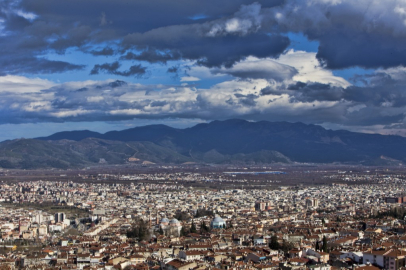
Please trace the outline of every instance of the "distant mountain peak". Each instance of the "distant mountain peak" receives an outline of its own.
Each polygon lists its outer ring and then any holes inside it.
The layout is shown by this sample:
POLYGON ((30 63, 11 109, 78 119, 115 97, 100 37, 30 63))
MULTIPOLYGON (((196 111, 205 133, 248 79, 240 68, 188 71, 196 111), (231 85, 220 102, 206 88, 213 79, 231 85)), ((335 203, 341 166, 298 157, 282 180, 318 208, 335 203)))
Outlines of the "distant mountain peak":
MULTIPOLYGON (((404 154, 406 150, 406 138, 395 136, 388 136, 373 134, 365 134, 339 130, 339 131, 328 130, 318 125, 300 123, 260 121, 255 122, 239 119, 231 119, 227 120, 218 120, 207 123, 198 124, 190 128, 180 129, 160 124, 136 127, 124 130, 107 132, 103 134, 86 130, 55 133, 50 136, 37 139, 53 141, 68 140, 79 142, 87 138, 94 138, 111 142, 122 142, 126 143, 133 142, 149 142, 145 149, 154 145, 161 147, 158 152, 178 153, 181 157, 182 161, 187 162, 191 160, 195 162, 246 162, 263 163, 280 161, 289 162, 329 163, 333 162, 356 163, 361 162, 365 163, 378 164, 383 161, 382 156, 402 162, 406 161, 404 154)), ((106 142, 100 142, 100 148, 106 142)), ((129 151, 125 146, 122 151, 129 151)), ((160 159, 155 159, 155 164, 160 159)))

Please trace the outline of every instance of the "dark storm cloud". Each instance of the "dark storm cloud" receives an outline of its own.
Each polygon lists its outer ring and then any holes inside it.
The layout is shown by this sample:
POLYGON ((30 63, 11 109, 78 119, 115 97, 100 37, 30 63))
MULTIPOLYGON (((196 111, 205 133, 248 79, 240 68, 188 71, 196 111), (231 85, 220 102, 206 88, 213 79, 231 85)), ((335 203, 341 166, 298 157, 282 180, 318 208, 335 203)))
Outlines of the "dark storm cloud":
POLYGON ((166 61, 166 59, 185 59, 196 60, 201 65, 209 67, 218 67, 223 66, 230 67, 235 63, 251 55, 261 58, 271 56, 276 57, 285 50, 289 44, 289 39, 279 34, 272 34, 260 32, 261 24, 261 6, 257 3, 245 6, 241 6, 232 16, 197 24, 172 25, 153 29, 143 33, 138 32, 128 35, 123 39, 122 46, 128 49, 135 49, 143 52, 135 58, 151 61, 166 61))
POLYGON ((381 125, 385 125, 388 123, 398 123, 404 121, 405 117, 404 112, 395 111, 391 112, 388 110, 390 113, 388 116, 382 109, 373 107, 367 107, 363 109, 349 113, 344 123, 349 126, 353 125, 356 126, 366 126, 381 125))
MULTIPOLYGON (((199 60, 200 64, 208 66, 219 66, 223 64, 229 66, 248 55, 267 56, 278 56, 289 44, 288 38, 277 35, 269 36, 265 33, 250 35, 260 28, 260 23, 256 18, 258 14, 251 12, 252 0, 230 0, 222 1, 221 5, 216 1, 183 0, 172 3, 163 0, 145 1, 131 1, 119 0, 115 1, 99 0, 82 1, 74 0, 68 2, 41 0, 35 1, 23 0, 21 1, 2 1, 0 17, 4 22, 0 23, 1 34, 0 47, 6 47, 10 48, 7 53, 11 58, 15 58, 22 52, 33 59, 50 52, 64 54, 68 48, 75 48, 94 55, 114 55, 114 50, 109 47, 102 49, 88 49, 92 46, 99 48, 104 42, 117 41, 124 39, 123 48, 118 48, 123 54, 121 59, 145 61, 153 63, 165 63, 171 60, 186 59, 199 60), (247 38, 226 38, 225 28, 219 30, 214 34, 222 36, 204 37, 200 36, 201 32, 193 33, 197 22, 191 19, 198 14, 205 14, 198 24, 203 28, 221 22, 236 15, 246 25, 249 20, 256 22, 249 29, 244 29, 247 38), (170 44, 167 34, 161 41, 159 37, 152 37, 153 33, 157 33, 163 28, 168 28, 177 41, 170 44), (179 30, 176 26, 183 27, 188 34, 184 35, 173 32, 179 30), (127 48, 136 48, 138 51, 122 51, 127 48), (140 34, 143 38, 138 42, 136 38, 140 34), (208 50, 207 47, 212 45, 212 49, 208 50)), ((272 1, 257 1, 256 10, 260 12, 260 5, 265 8, 279 5, 284 1, 278 0, 272 1)), ((10 72, 7 63, 0 60, 0 66, 4 73, 10 72)), ((76 69, 75 63, 59 71, 63 71, 69 68, 76 69)), ((42 71, 33 69, 31 73, 42 73, 42 71)))
POLYGON ((347 0, 337 1, 307 1, 289 0, 279 7, 266 10, 264 22, 270 28, 277 26, 278 31, 304 33, 308 38, 319 42, 317 57, 326 64, 327 68, 338 69, 356 66, 368 68, 391 67, 402 65, 406 65, 406 51, 403 45, 406 40, 406 33, 404 25, 405 17, 405 2, 393 0, 385 1, 370 1, 366 0, 354 1, 347 0))
MULTIPOLYGON (((46 53, 50 47, 50 45, 47 39, 51 39, 58 27, 51 23, 45 23, 25 18, 13 9, 16 4, 15 3, 5 7, 4 6, 2 11, 4 16, 3 18, 4 22, 0 24, 0 75, 29 73, 33 74, 66 72, 64 71, 83 69, 83 65, 74 64, 62 61, 55 61, 47 59, 41 56, 46 53)), ((36 17, 32 14, 24 14, 28 17, 36 17)), ((59 46, 57 41, 54 48, 59 46)))
POLYGON ((167 73, 177 73, 179 71, 179 67, 177 66, 171 66, 173 67, 169 67, 167 70, 167 73))
POLYGON ((154 30, 143 34, 132 34, 123 39, 123 46, 130 48, 142 49, 148 46, 158 50, 170 50, 174 53, 180 53, 184 59, 198 60, 198 64, 210 67, 219 67, 223 65, 226 67, 230 67, 235 63, 251 55, 259 58, 277 56, 285 50, 289 44, 289 39, 280 35, 269 35, 257 33, 252 34, 248 37, 235 35, 231 35, 215 37, 206 36, 199 33, 199 27, 195 26, 174 26, 154 30))
POLYGON ((406 93, 404 90, 405 84, 391 80, 390 84, 385 80, 379 83, 363 86, 350 86, 346 88, 331 85, 331 84, 297 82, 297 83, 288 85, 286 88, 282 87, 278 89, 268 87, 261 89, 260 94, 264 96, 269 95, 280 95, 285 94, 289 95, 292 101, 306 102, 325 101, 345 101, 377 107, 385 107, 398 108, 406 106, 406 93))
MULTIPOLYGON (((406 50, 403 45, 406 39, 404 3, 396 0, 384 1, 313 1, 283 0, 267 1, 237 0, 213 1, 183 0, 172 2, 162 0, 146 1, 106 0, 72 1, 24 0, 20 1, 2 1, 0 15, 0 47, 10 49, 1 51, 1 55, 7 55, 13 60, 24 54, 26 58, 37 59, 49 52, 64 54, 68 48, 75 48, 94 55, 113 55, 116 51, 109 47, 100 50, 103 43, 116 42, 122 60, 147 61, 151 63, 165 63, 169 61, 183 59, 196 60, 201 65, 209 67, 231 66, 248 56, 265 57, 276 57, 289 46, 289 39, 283 35, 289 32, 303 33, 309 38, 320 43, 317 57, 325 63, 327 67, 336 69, 354 66, 371 67, 389 67, 406 64, 406 50), (201 14, 200 20, 189 19, 201 14), (93 46, 99 49, 88 49, 93 46)), ((61 72, 71 69, 78 69, 77 64, 66 65, 62 68, 39 70, 34 69, 35 61, 29 61, 33 68, 26 67, 28 73, 61 72)), ((17 69, 7 67, 11 64, 0 57, 0 72, 4 74, 17 69)))
POLYGON ((109 56, 114 55, 114 51, 113 49, 109 47, 106 47, 100 50, 94 50, 90 51, 91 54, 97 56, 109 56))
POLYGON ((57 61, 49 60, 41 58, 32 57, 28 55, 26 56, 18 56, 14 57, 10 55, 2 55, 0 58, 0 62, 3 66, 0 66, 0 76, 11 74, 17 75, 26 73, 30 74, 40 74, 59 73, 68 71, 73 70, 80 70, 84 68, 84 65, 77 65, 62 61, 57 61))
POLYGON ((128 52, 119 59, 124 60, 131 60, 146 61, 152 63, 166 63, 169 61, 177 60, 181 59, 181 55, 180 53, 176 51, 172 52, 160 52, 156 50, 151 49, 147 49, 138 54, 135 54, 131 52, 128 52))
MULTIPOLYGON (((124 48, 142 50, 148 50, 152 52, 161 51, 169 51, 171 54, 184 59, 197 60, 198 64, 210 67, 219 67, 224 66, 228 68, 237 62, 248 56, 254 56, 259 58, 270 57, 276 57, 286 49, 289 44, 289 39, 283 35, 259 32, 261 26, 260 5, 256 3, 249 6, 242 6, 239 11, 234 13, 231 17, 220 19, 198 24, 175 25, 157 28, 143 33, 134 33, 126 36, 123 40, 122 44, 124 48)), ((155 61, 155 52, 150 57, 155 61)))
POLYGON ((112 30, 114 34, 108 33, 105 31, 99 36, 116 36, 116 37, 135 32, 145 32, 155 28, 171 25, 191 24, 195 22, 190 18, 198 14, 204 14, 206 18, 201 21, 211 20, 231 15, 239 9, 241 5, 248 5, 254 2, 258 2, 264 7, 272 7, 281 4, 283 0, 262 0, 258 1, 246 0, 225 0, 220 3, 215 0, 208 0, 204 1, 196 0, 179 0, 175 1, 159 0, 141 0, 137 1, 117 0, 113 1, 107 0, 91 0, 83 1, 79 0, 59 1, 37 0, 38 1, 22 0, 20 6, 26 10, 37 14, 45 21, 53 21, 56 23, 67 23, 80 22, 84 25, 88 25, 94 28, 112 30))
POLYGON ((139 77, 146 74, 146 67, 144 67, 140 65, 135 65, 131 66, 129 70, 123 71, 119 71, 120 66, 121 66, 119 62, 118 63, 117 61, 112 63, 98 64, 94 66, 90 73, 90 75, 95 75, 100 73, 101 72, 108 73, 106 74, 111 74, 128 77, 131 76, 139 77))
POLYGON ((287 96, 290 103, 296 104, 301 103, 313 104, 314 108, 313 113, 320 111, 317 104, 324 102, 333 102, 336 109, 333 113, 340 113, 336 116, 330 112, 326 115, 320 116, 312 115, 307 112, 307 115, 300 115, 307 121, 313 121, 318 122, 322 120, 333 123, 339 123, 348 126, 352 125, 357 126, 382 125, 401 123, 406 120, 406 93, 404 90, 406 86, 406 78, 404 69, 387 72, 377 72, 372 75, 363 75, 366 85, 360 86, 339 87, 330 84, 314 83, 307 83, 299 82, 285 86, 273 87, 266 87, 260 90, 260 95, 266 97, 272 97, 270 100, 271 103, 283 96, 287 96))
POLYGON ((252 94, 245 95, 236 93, 238 94, 234 94, 235 97, 238 98, 239 102, 239 104, 250 107, 252 107, 256 105, 256 100, 259 96, 252 94))
POLYGON ((271 87, 266 87, 260 90, 260 95, 264 96, 269 95, 280 95, 283 93, 279 90, 277 90, 271 87))
POLYGON ((127 85, 127 82, 118 80, 115 81, 107 84, 109 85, 107 86, 114 88, 123 86, 127 85))
POLYGON ((291 90, 292 98, 293 100, 297 100, 303 102, 326 101, 340 101, 343 97, 343 92, 348 90, 341 87, 338 87, 327 84, 315 83, 303 85, 302 83, 298 83, 295 85, 288 86, 288 90, 291 90))
MULTIPOLYGON (((170 77, 174 79, 178 79, 179 78, 179 74, 181 71, 181 69, 179 65, 177 65, 175 66, 170 67, 167 69, 167 73, 171 76, 170 77)), ((184 72, 186 76, 187 74, 186 70, 185 69, 184 72)), ((187 70, 187 67, 186 68, 187 70)))
POLYGON ((367 68, 390 67, 402 65, 406 65, 406 49, 403 45, 406 41, 406 37, 395 37, 384 34, 374 34, 357 31, 350 29, 343 31, 341 28, 338 32, 333 28, 333 32, 319 38, 320 44, 317 57, 326 63, 328 68, 335 69, 339 69, 354 66, 359 66, 367 68))
POLYGON ((164 101, 155 101, 151 102, 150 106, 153 107, 161 107, 168 104, 168 102, 164 101))
MULTIPOLYGON (((262 66, 265 57, 277 57, 287 49, 290 43, 287 33, 301 33, 320 44, 316 57, 328 68, 338 69, 355 66, 368 67, 393 67, 406 65, 406 29, 404 25, 406 18, 406 5, 403 1, 297 0, 273 1, 232 0, 218 1, 184 0, 174 1, 80 0, 60 1, 38 0, 7 1, 0 1, 0 75, 53 73, 84 69, 83 62, 71 63, 47 59, 48 53, 64 54, 68 48, 97 56, 116 56, 116 62, 103 60, 92 67, 91 74, 103 73, 127 77, 145 76, 147 69, 136 62, 129 65, 127 61, 146 61, 152 63, 175 65, 169 61, 190 60, 207 67, 215 74, 226 74, 239 78, 207 89, 198 89, 193 85, 186 87, 158 85, 150 86, 129 84, 122 81, 111 81, 100 83, 84 83, 78 87, 64 84, 39 92, 24 95, 0 92, 0 122, 49 121, 101 121, 131 119, 135 117, 152 119, 175 117, 210 119, 236 117, 257 120, 263 119, 312 122, 316 123, 327 122, 349 125, 370 125, 383 124, 388 126, 405 122, 406 100, 406 72, 384 71, 358 77, 356 86, 340 87, 325 83, 291 83, 295 75, 307 76, 300 69, 275 63, 271 66, 262 66), (235 92, 244 82, 253 84, 235 92), (265 79, 266 83, 254 84, 255 79, 265 79), (252 67, 247 64, 253 57, 257 59, 252 67), (190 19, 202 14, 199 20, 190 19)), ((179 74, 187 68, 183 64, 167 68, 168 73, 179 74)))

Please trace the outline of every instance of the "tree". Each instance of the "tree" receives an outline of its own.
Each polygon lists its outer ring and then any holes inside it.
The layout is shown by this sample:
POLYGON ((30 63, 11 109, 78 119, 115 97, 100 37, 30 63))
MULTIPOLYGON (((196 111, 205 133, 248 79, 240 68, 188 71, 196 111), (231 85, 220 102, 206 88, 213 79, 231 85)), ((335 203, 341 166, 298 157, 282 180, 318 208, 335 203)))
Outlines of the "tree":
POLYGON ((327 252, 327 240, 325 236, 323 236, 323 240, 321 241, 323 241, 322 248, 323 252, 327 252))
POLYGON ((128 238, 138 238, 138 228, 136 227, 131 228, 133 229, 128 230, 126 234, 128 238))
POLYGON ((211 216, 215 215, 212 213, 214 212, 209 210, 203 209, 198 209, 196 212, 195 216, 196 218, 206 216, 211 216))
POLYGON ((273 235, 270 240, 269 247, 269 248, 273 250, 277 250, 280 249, 280 245, 279 243, 276 235, 273 235))
POLYGON ((294 247, 292 243, 287 241, 283 240, 283 243, 281 247, 282 251, 286 254, 288 252, 294 247))
POLYGON ((196 227, 194 223, 194 222, 193 220, 191 225, 190 232, 193 233, 197 233, 197 231, 196 227))
POLYGON ((186 236, 187 234, 187 229, 184 227, 182 227, 180 232, 180 236, 186 236))
POLYGON ((139 233, 138 238, 139 236, 140 240, 145 240, 145 239, 148 235, 148 229, 146 223, 141 219, 139 223, 139 233))
POLYGON ((180 221, 188 220, 190 217, 190 215, 188 213, 184 212, 179 212, 177 213, 176 213, 174 217, 180 221))
POLYGON ((210 229, 205 223, 205 221, 202 221, 200 228, 200 232, 202 233, 209 232, 210 230, 210 229))
POLYGON ((138 223, 129 230, 126 232, 128 238, 139 238, 140 240, 144 240, 149 237, 149 233, 148 230, 147 225, 143 220, 139 220, 138 223))

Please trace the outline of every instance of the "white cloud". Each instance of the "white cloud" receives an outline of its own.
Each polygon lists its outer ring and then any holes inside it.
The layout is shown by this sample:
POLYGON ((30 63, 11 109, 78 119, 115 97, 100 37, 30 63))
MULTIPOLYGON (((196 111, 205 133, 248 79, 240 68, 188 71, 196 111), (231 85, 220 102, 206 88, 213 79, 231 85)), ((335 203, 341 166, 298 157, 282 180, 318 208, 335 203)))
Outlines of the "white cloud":
MULTIPOLYGON (((259 72, 255 69, 260 66, 266 71, 278 70, 279 66, 293 66, 300 72, 292 77, 279 81, 260 78, 230 79, 204 89, 186 84, 180 85, 147 85, 128 83, 112 84, 111 80, 105 81, 69 82, 57 85, 41 80, 36 82, 35 91, 27 92, 0 91, 0 124, 46 121, 54 122, 65 121, 100 121, 120 121, 132 119, 155 119, 178 118, 207 120, 211 119, 244 118, 254 120, 266 119, 273 121, 303 121, 315 123, 329 122, 358 124, 357 120, 383 121, 387 118, 394 118, 405 112, 405 107, 394 98, 385 103, 380 102, 390 96, 375 89, 330 87, 324 84, 346 85, 344 82, 313 62, 305 61, 298 65, 300 59, 315 59, 314 54, 292 51, 276 59, 264 59, 248 58, 234 67, 233 72, 244 71, 259 72), (377 100, 373 103, 364 97, 369 94, 368 91, 374 91, 377 100), (312 82, 306 85, 295 84, 295 81, 312 82), (51 88, 37 89, 39 83, 51 88), (323 83, 322 87, 316 85, 312 88, 314 82, 323 83), (291 86, 298 86, 294 90, 291 86)), ((384 71, 400 77, 399 72, 404 70, 395 70, 384 71)), ((19 78, 18 82, 25 81, 30 79, 19 78)))
POLYGON ((0 76, 0 92, 9 92, 28 93, 37 92, 41 90, 49 88, 55 85, 53 82, 46 80, 38 78, 29 78, 21 76, 8 75, 6 76, 0 76))
POLYGON ((379 75, 380 74, 384 74, 389 76, 393 79, 399 81, 406 81, 406 67, 400 66, 398 67, 396 67, 384 69, 379 69, 375 71, 375 74, 379 75))
POLYGON ((186 76, 188 77, 181 77, 180 81, 183 82, 187 82, 200 81, 200 79, 196 77, 190 76, 186 76))
POLYGON ((215 74, 227 74, 232 75, 236 77, 246 78, 265 79, 279 81, 287 80, 291 80, 293 76, 298 72, 294 67, 287 65, 279 63, 274 60, 269 58, 261 59, 254 57, 249 57, 243 61, 239 62, 235 64, 230 68, 213 69, 212 72, 215 74))
POLYGON ((87 100, 88 102, 92 102, 97 103, 104 100, 104 97, 100 96, 91 96, 93 97, 88 97, 87 100))
MULTIPOLYGON (((169 87, 162 85, 153 85, 127 84, 112 89, 108 86, 110 81, 100 82, 70 82, 54 86, 46 90, 26 94, 22 98, 18 94, 4 93, 3 98, 8 102, 0 103, 0 111, 22 112, 26 115, 23 121, 29 121, 31 113, 33 118, 55 119, 70 119, 79 118, 85 120, 99 114, 100 121, 105 120, 102 115, 110 115, 115 117, 119 120, 134 117, 142 118, 148 116, 161 117, 165 116, 195 118, 216 118, 219 114, 223 117, 239 117, 249 114, 255 114, 296 115, 297 111, 312 110, 314 103, 297 102, 292 105, 289 95, 285 94, 268 95, 264 96, 260 94, 262 88, 269 87, 276 90, 283 84, 263 79, 252 79, 242 80, 236 79, 219 83, 208 89, 197 89, 188 85, 173 87, 169 87), (17 104, 13 108, 11 104, 17 104)), ((318 102, 318 108, 332 106, 335 102, 318 102)))
MULTIPOLYGON (((215 68, 211 69, 211 73, 217 75, 226 74, 241 78, 265 79, 279 81, 284 81, 287 83, 294 81, 308 83, 318 83, 329 84, 345 88, 351 85, 348 81, 341 77, 336 76, 329 70, 322 66, 318 59, 316 57, 316 53, 301 51, 289 50, 276 59, 268 58, 259 59, 251 56, 235 64, 230 68, 215 68)), ((390 71, 393 73, 396 71, 390 71)))
POLYGON ((30 21, 36 20, 35 19, 39 16, 31 12, 26 12, 22 10, 17 10, 16 13, 17 15, 26 19, 30 21))
POLYGON ((62 110, 54 112, 51 112, 50 115, 58 118, 75 117, 80 116, 78 115, 89 114, 95 111, 80 109, 75 109, 73 110, 62 110))
POLYGON ((257 3, 254 3, 250 5, 243 5, 238 12, 235 13, 233 17, 228 19, 215 21, 206 35, 212 37, 223 35, 232 34, 238 34, 243 36, 248 34, 254 32, 258 31, 261 27, 261 25, 263 18, 261 14, 261 5, 257 3))
POLYGON ((276 61, 279 63, 294 67, 299 73, 293 77, 293 80, 306 83, 309 82, 316 82, 326 84, 331 84, 337 86, 343 87, 347 87, 351 85, 349 82, 342 78, 334 75, 331 71, 324 68, 316 57, 316 53, 310 52, 289 50, 288 52, 280 56, 276 61))

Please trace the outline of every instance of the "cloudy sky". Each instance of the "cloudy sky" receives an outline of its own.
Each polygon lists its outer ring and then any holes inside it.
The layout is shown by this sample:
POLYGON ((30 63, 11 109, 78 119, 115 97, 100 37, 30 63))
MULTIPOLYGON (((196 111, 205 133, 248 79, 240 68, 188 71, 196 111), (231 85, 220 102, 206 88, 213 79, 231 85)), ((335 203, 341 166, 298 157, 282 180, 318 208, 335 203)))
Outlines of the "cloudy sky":
POLYGON ((162 123, 176 127, 186 127, 202 122, 235 118, 258 120, 300 122, 318 124, 328 128, 406 136, 406 0, 267 0, 261 1, 239 0, 135 0, 75 0, 63 1, 41 0, 1 0, 0 5, 0 140, 48 135, 58 131, 88 129, 101 132, 123 129, 141 125, 162 123))

